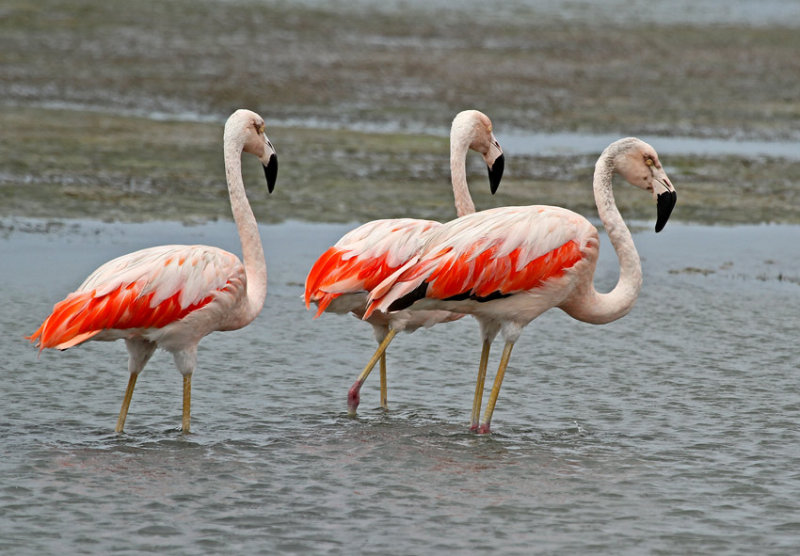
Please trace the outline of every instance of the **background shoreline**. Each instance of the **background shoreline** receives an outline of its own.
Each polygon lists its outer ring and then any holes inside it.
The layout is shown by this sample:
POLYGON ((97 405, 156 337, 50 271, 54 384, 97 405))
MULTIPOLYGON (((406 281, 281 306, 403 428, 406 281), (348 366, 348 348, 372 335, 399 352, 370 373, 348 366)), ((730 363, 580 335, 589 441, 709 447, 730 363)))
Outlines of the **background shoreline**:
MULTIPOLYGON (((671 0, 654 4, 637 0, 551 2, 519 0, 494 7, 470 0, 453 9, 447 2, 332 2, 238 1, 108 2, 44 0, 33 5, 22 0, 10 0, 0 12, 0 99, 0 215, 133 220, 170 219, 188 221, 228 218, 220 151, 221 124, 234 108, 248 107, 262 114, 282 162, 277 191, 269 201, 251 185, 250 192, 259 220, 298 219, 335 222, 405 216, 446 220, 454 216, 450 200, 447 133, 454 114, 469 107, 484 110, 493 120, 498 139, 509 141, 506 175, 495 198, 486 193, 485 172, 478 160, 469 160, 470 180, 477 207, 536 203, 561 205, 591 217, 595 211, 589 188, 593 164, 604 144, 571 148, 591 140, 632 135, 669 139, 664 145, 682 144, 682 152, 661 154, 679 195, 674 220, 705 223, 800 222, 800 156, 784 156, 800 138, 800 9, 794 1, 772 0, 757 3, 671 0), (722 146, 707 153, 701 148, 711 143, 722 146)), ((620 194, 618 199, 626 219, 651 218, 652 208, 646 199, 620 194)))

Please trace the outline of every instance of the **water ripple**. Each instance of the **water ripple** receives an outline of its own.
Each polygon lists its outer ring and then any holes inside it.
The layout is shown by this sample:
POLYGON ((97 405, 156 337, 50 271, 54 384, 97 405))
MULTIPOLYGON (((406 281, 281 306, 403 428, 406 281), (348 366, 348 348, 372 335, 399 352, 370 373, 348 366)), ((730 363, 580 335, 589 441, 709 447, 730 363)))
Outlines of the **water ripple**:
MULTIPOLYGON (((490 436, 478 436, 466 430, 479 349, 476 324, 468 319, 397 339, 389 354, 389 412, 378 408, 376 379, 365 383, 358 418, 346 415, 346 391, 375 345, 370 331, 349 317, 312 320, 298 301, 299 286, 292 280, 277 280, 266 310, 253 325, 237 333, 212 335, 203 342, 193 392, 193 434, 180 434, 180 378, 166 354, 158 353, 139 380, 124 435, 112 433, 126 380, 124 348, 117 344, 97 344, 38 357, 20 336, 86 271, 85 247, 69 246, 73 258, 35 300, 21 295, 36 276, 0 276, 5 303, 0 328, 7 342, 0 415, 4 457, 0 459, 0 551, 18 554, 74 552, 414 553, 499 551, 505 554, 554 553, 791 553, 800 538, 800 428, 800 389, 797 382, 797 285, 722 274, 666 273, 712 257, 739 265, 744 252, 759 251, 762 259, 780 260, 775 252, 796 241, 796 227, 713 229, 675 226, 660 244, 643 232, 635 240, 647 258, 644 292, 632 314, 606 327, 590 327, 553 312, 536 321, 520 340, 504 383, 490 436), (661 288, 673 290, 672 303, 663 305, 661 288)), ((311 257, 293 255, 293 225, 270 227, 265 237, 284 246, 277 254, 286 274, 302 274, 311 257)), ((0 257, 11 261, 15 237, 0 240, 0 257)), ((330 229, 308 225, 304 239, 320 230, 319 250, 330 229)), ((789 260, 780 271, 798 275, 797 260, 789 260)), ((601 259, 600 274, 613 269, 613 259, 601 259)), ((764 270, 756 265, 743 274, 753 277, 764 270)), ((191 235, 219 233, 214 226, 191 235)), ((25 246, 35 254, 35 240, 25 246)))

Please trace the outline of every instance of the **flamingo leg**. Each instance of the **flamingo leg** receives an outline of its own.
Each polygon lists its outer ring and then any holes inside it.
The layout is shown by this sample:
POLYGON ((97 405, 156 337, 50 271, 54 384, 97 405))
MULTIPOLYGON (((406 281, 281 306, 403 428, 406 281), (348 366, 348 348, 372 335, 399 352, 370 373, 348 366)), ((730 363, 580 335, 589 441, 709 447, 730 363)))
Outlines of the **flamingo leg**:
POLYGON ((477 380, 472 409, 470 430, 474 431, 478 430, 479 423, 478 422, 481 407, 485 381, 491 344, 489 340, 484 340, 481 355, 477 380))
POLYGON ((129 354, 128 367, 129 375, 129 380, 124 397, 117 424, 115 428, 115 432, 122 433, 131 401, 134 388, 139 374, 143 369, 156 349, 156 343, 140 338, 131 338, 125 340, 126 346, 129 354))
POLYGON ((490 424, 492 416, 503 379, 506 368, 508 364, 513 346, 513 342, 506 342, 492 390, 490 395, 484 415, 477 432, 480 434, 486 434, 490 432, 490 424))
POLYGON ((383 409, 386 410, 388 409, 387 382, 387 370, 386 355, 385 351, 381 354, 380 361, 380 404, 383 409))
POLYGON ((123 430, 135 385, 138 377, 138 373, 130 373, 129 379, 124 396, 120 412, 115 430, 116 433, 121 433, 123 430))
POLYGON ((188 374, 183 376, 183 404, 182 425, 181 429, 183 433, 190 433, 190 416, 191 394, 191 374, 188 374))
POLYGON ((355 415, 358 406, 360 402, 360 397, 359 395, 361 386, 376 364, 381 358, 391 341, 397 333, 397 329, 390 329, 380 344, 362 372, 350 389, 348 393, 348 411, 351 416, 355 415))

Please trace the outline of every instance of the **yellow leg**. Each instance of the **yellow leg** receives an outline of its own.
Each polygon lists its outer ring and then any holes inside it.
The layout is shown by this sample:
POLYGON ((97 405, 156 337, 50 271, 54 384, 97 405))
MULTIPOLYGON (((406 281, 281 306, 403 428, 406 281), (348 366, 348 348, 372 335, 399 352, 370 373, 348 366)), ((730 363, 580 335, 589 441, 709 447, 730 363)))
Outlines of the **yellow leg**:
POLYGON ((183 404, 182 427, 182 433, 190 433, 190 416, 191 394, 191 374, 183 375, 183 404))
POLYGON ((126 389, 117 424, 114 431, 120 434, 123 430, 129 407, 136 382, 138 377, 138 373, 131 373, 130 375, 128 384, 126 389))
POLYGON ((357 379, 357 381, 363 382, 371 372, 376 364, 383 355, 396 334, 398 330, 390 329, 385 337, 378 347, 362 372, 357 379))
POLYGON ((490 432, 490 424, 492 416, 503 379, 506 368, 508 364, 513 346, 513 342, 506 342, 492 390, 487 405, 484 415, 478 430, 481 434, 490 432))
POLYGON ((471 423, 470 430, 477 430, 481 406, 487 368, 491 343, 490 341, 484 339, 483 343, 478 375, 476 383, 471 419, 471 423))
POLYGON ((386 356, 385 351, 381 354, 380 363, 380 404, 383 409, 388 409, 387 390, 387 371, 386 356))
POLYGON ((394 329, 390 329, 385 337, 378 347, 366 366, 348 392, 348 410, 350 415, 355 415, 358 406, 360 402, 360 390, 361 386, 376 364, 381 358, 394 337, 398 331, 394 329))

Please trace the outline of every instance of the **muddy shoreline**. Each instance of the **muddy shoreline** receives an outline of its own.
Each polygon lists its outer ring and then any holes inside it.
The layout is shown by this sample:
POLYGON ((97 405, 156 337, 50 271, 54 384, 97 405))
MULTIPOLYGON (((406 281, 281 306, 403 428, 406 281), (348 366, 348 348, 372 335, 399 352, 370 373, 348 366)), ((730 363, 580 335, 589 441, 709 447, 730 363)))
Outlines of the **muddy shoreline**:
MULTIPOLYGON (((560 133, 709 138, 800 143, 800 26, 789 3, 769 0, 748 18, 745 8, 716 13, 713 3, 670 1, 649 12, 632 3, 551 3, 523 1, 494 10, 471 1, 458 11, 436 2, 252 2, 238 1, 109 3, 11 0, 0 12, 0 48, 4 75, 0 82, 0 172, 1 216, 127 220, 167 219, 188 221, 229 218, 220 153, 221 123, 234 107, 247 106, 263 114, 282 161, 277 193, 269 199, 258 187, 257 169, 245 168, 257 217, 266 223, 288 219, 340 222, 388 216, 451 217, 447 138, 448 122, 458 110, 475 106, 491 115, 500 141, 504 133, 560 133)), ((706 223, 800 222, 800 160, 761 153, 729 155, 682 154, 663 158, 680 194, 675 219, 706 223)), ((588 186, 596 153, 532 154, 510 156, 501 190, 491 198, 479 162, 470 160, 470 179, 478 207, 526 203, 560 204, 589 215, 595 213, 588 186)), ((654 211, 647 198, 620 193, 617 198, 626 218, 649 219, 654 211)))
MULTIPOLYGON (((92 218, 113 221, 173 220, 193 222, 230 218, 221 153, 221 123, 156 121, 103 113, 0 108, 0 126, 14 131, 0 139, 0 158, 5 159, 0 176, 0 216, 23 216, 45 218, 92 218)), ((244 171, 250 199, 259 222, 278 222, 290 219, 326 222, 352 222, 384 217, 420 217, 444 220, 454 217, 449 183, 448 142, 446 136, 357 132, 346 130, 270 127, 268 134, 278 149, 281 168, 276 192, 269 197, 256 161, 245 160, 244 171)), ((671 155, 662 157, 680 195, 673 219, 707 224, 800 223, 800 192, 795 177, 800 174, 800 160, 764 157, 671 155)), ((504 179, 496 195, 490 195, 485 171, 478 156, 469 158, 469 178, 476 205, 483 208, 519 204, 556 204, 590 216, 596 213, 590 187, 595 155, 539 156, 516 154, 508 157, 504 179)), ((650 199, 620 186, 617 202, 627 219, 651 220, 655 212, 650 199)))

